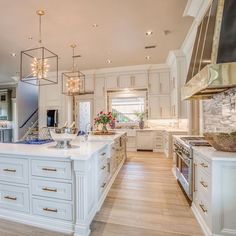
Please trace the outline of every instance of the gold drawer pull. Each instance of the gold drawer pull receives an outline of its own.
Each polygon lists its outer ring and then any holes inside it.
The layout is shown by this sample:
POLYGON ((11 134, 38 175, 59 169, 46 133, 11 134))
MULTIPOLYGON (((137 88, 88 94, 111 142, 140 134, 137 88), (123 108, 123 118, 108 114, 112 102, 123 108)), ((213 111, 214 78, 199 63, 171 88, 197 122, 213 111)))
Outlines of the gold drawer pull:
POLYGON ((205 168, 208 168, 208 165, 202 162, 200 165, 205 168))
POLYGON ((42 190, 52 192, 57 192, 57 189, 47 188, 49 187, 46 187, 42 188, 42 190))
POLYGON ((204 204, 199 204, 200 207, 204 213, 207 213, 207 209, 205 208, 204 204))
POLYGON ((56 172, 58 170, 55 168, 42 168, 42 170, 47 171, 56 172))
POLYGON ((57 213, 59 211, 57 209, 45 208, 43 208, 44 211, 53 212, 57 213))
POLYGON ((104 188, 106 185, 106 183, 103 183, 101 186, 101 188, 104 188))
POLYGON ((201 185, 205 188, 209 187, 208 186, 204 181, 200 181, 201 185))
POLYGON ((106 167, 106 166, 104 166, 100 168, 102 169, 100 170, 104 170, 106 167))
POLYGON ((16 169, 3 169, 3 171, 8 172, 16 172, 16 169))
POLYGON ((5 199, 12 200, 16 201, 17 199, 17 197, 5 196, 4 197, 5 199))

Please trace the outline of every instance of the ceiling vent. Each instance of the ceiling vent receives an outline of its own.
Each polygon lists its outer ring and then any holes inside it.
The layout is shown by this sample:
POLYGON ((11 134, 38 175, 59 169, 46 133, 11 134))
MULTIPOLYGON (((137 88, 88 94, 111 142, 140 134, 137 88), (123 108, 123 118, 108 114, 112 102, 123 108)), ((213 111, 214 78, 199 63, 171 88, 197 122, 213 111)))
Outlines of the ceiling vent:
POLYGON ((156 45, 152 45, 148 46, 145 46, 145 49, 152 49, 156 48, 156 45))

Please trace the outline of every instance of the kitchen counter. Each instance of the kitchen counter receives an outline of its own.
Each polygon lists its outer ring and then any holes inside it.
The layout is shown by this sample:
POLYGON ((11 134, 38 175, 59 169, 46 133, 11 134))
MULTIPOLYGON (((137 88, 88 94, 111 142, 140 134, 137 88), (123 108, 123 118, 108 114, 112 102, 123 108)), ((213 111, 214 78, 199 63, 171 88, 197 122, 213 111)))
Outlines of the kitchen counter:
POLYGON ((119 132, 114 135, 105 136, 95 135, 89 136, 89 141, 84 142, 82 137, 77 137, 72 143, 72 148, 67 150, 55 148, 55 142, 40 145, 26 144, 16 144, 4 143, 0 144, 0 218, 18 222, 43 228, 68 234, 87 236, 90 234, 90 224, 103 203, 109 190, 124 162, 126 158, 126 133, 119 132))
POLYGON ((89 135, 88 141, 84 142, 83 138, 79 137, 72 141, 72 148, 67 150, 63 149, 59 149, 55 148, 56 143, 54 142, 40 145, 26 144, 4 143, 0 143, 0 155, 17 155, 23 157, 28 156, 26 157, 31 157, 31 156, 44 158, 50 157, 62 159, 81 160, 87 160, 93 155, 98 152, 107 145, 116 139, 125 134, 124 132, 120 132, 114 135, 89 135))
POLYGON ((194 146, 193 149, 196 153, 198 153, 211 160, 212 162, 213 160, 220 161, 235 161, 236 163, 236 152, 226 152, 218 151, 212 147, 200 147, 194 146))

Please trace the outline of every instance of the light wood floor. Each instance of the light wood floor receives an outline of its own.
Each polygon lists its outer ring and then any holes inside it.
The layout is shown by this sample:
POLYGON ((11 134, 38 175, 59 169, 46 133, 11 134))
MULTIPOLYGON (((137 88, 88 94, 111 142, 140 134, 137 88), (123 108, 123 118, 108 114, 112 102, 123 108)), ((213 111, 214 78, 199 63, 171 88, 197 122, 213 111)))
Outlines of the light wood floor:
MULTIPOLYGON (((129 153, 127 161, 121 170, 110 191, 100 211, 96 216, 91 226, 92 231, 91 236, 170 236, 203 235, 199 225, 194 217, 188 204, 171 171, 172 164, 171 160, 167 159, 160 154, 144 152, 133 153, 129 153)), ((64 234, 57 233, 6 221, 0 219, 0 236, 64 236, 64 234)))

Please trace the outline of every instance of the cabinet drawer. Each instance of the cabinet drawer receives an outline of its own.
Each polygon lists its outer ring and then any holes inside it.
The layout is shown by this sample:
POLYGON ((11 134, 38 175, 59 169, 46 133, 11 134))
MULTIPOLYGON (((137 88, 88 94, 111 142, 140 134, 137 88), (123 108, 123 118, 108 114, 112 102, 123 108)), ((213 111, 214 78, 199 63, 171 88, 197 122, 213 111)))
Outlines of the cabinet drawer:
POLYGON ((22 187, 12 186, 10 185, 0 184, 0 207, 3 208, 12 210, 25 212, 29 212, 29 193, 28 188, 22 187))
POLYGON ((34 176, 38 176, 50 178, 67 179, 71 179, 71 163, 69 162, 64 162, 50 161, 32 160, 32 175, 34 176))
POLYGON ((53 218, 70 221, 73 219, 73 215, 72 206, 70 203, 66 203, 53 201, 45 200, 33 199, 33 214, 47 217, 53 218))
POLYGON ((194 159, 197 160, 198 166, 199 166, 199 170, 204 172, 208 175, 210 176, 211 174, 211 166, 210 162, 203 157, 204 156, 197 154, 199 153, 194 152, 194 159))
POLYGON ((48 197, 56 198, 66 200, 72 200, 72 188, 71 184, 67 183, 61 183, 57 182, 40 180, 34 180, 36 179, 32 180, 32 194, 35 195, 41 196, 48 197))
POLYGON ((15 158, 0 157, 0 180, 17 183, 28 184, 29 172, 28 160, 25 159, 15 158))
POLYGON ((196 197, 195 198, 195 204, 198 210, 198 211, 208 226, 209 228, 210 224, 211 214, 211 210, 210 205, 207 199, 200 194, 198 193, 196 197))
POLYGON ((211 187, 210 176, 209 176, 204 172, 200 170, 199 169, 198 176, 197 190, 208 199, 210 198, 211 194, 211 187))

